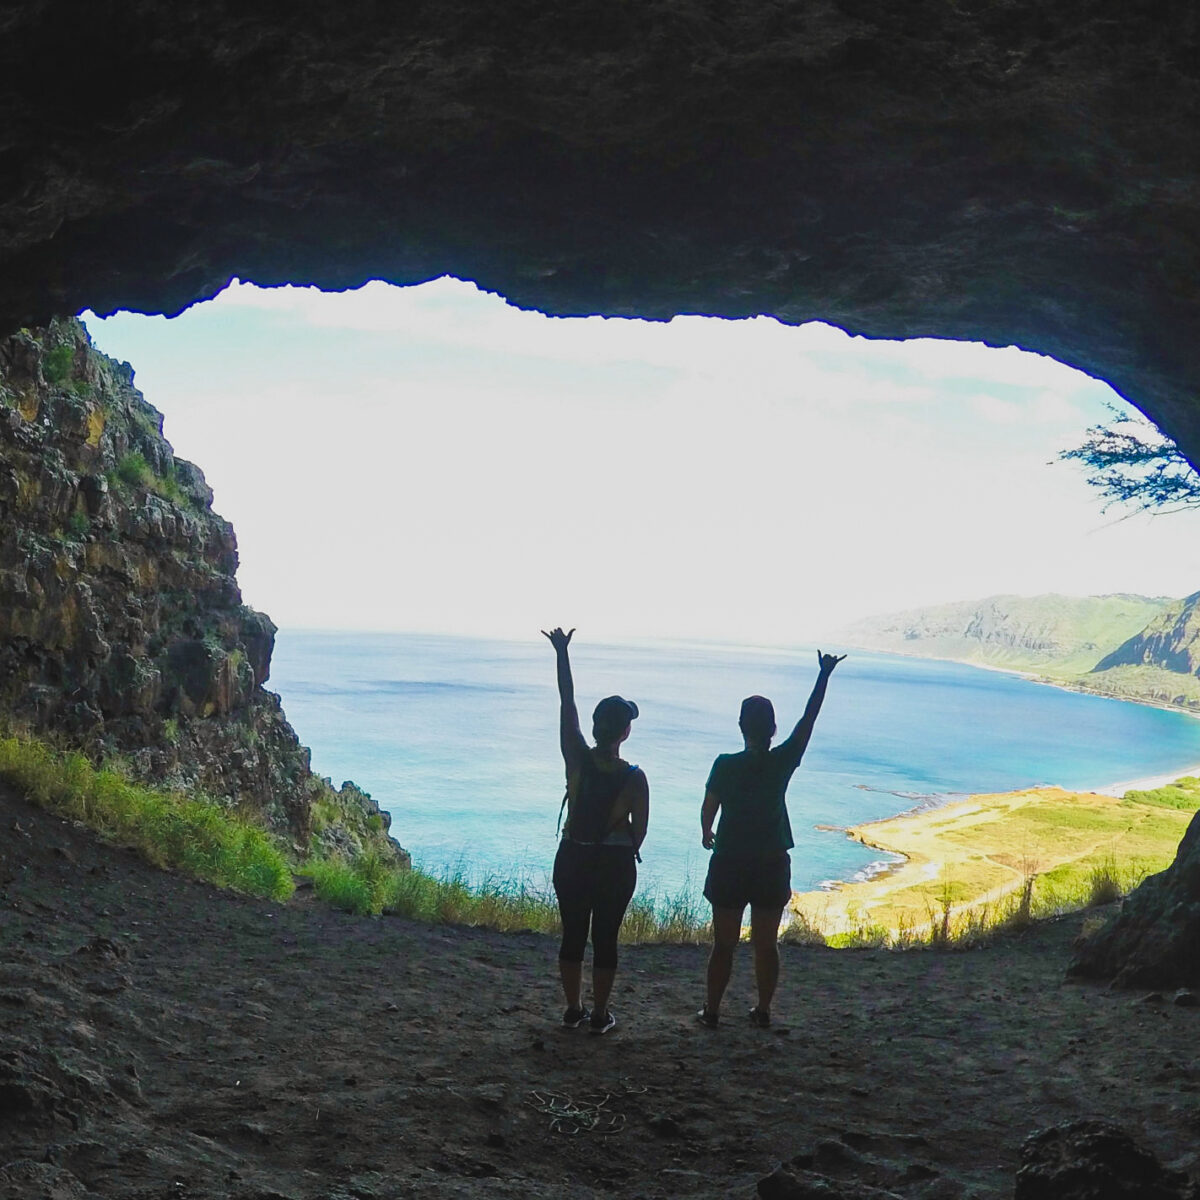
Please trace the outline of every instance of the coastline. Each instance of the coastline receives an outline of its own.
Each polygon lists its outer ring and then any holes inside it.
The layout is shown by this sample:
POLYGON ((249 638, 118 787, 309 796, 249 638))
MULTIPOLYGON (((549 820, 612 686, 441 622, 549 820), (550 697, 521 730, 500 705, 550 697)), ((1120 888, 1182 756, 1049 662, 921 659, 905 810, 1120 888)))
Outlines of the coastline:
POLYGON ((1122 797, 1130 790, 1148 790, 1200 771, 1200 767, 1113 784, 1109 789, 1071 791, 1058 787, 1035 787, 1010 792, 953 797, 943 804, 922 805, 896 816, 847 827, 845 836, 893 858, 872 862, 852 880, 825 881, 819 890, 794 892, 788 909, 827 934, 844 934, 859 928, 885 928, 894 931, 925 926, 943 910, 956 914, 1001 901, 1019 891, 1030 879, 1093 866, 1119 857, 1143 865, 1148 858, 1169 860, 1193 813, 1136 805, 1134 818, 1122 797), (1161 829, 1165 810, 1176 828, 1161 829))
MULTIPOLYGON (((837 830, 826 826, 829 832, 842 832, 851 840, 894 857, 871 861, 848 878, 831 878, 820 882, 816 888, 806 892, 794 891, 791 908, 799 913, 801 897, 826 896, 873 884, 903 872, 910 860, 903 850, 892 844, 877 840, 867 831, 905 821, 918 822, 931 812, 954 810, 956 805, 1026 795, 1031 793, 1105 796, 1120 800, 1128 791, 1147 791, 1166 786, 1181 778, 1200 775, 1200 763, 1192 763, 1178 769, 1069 791, 1052 784, 1008 793, 980 794, 949 793, 924 798, 912 807, 891 816, 837 830)), ((1117 696, 1056 680, 1030 671, 938 655, 923 655, 847 644, 849 649, 907 658, 948 662, 1017 677, 1065 691, 1096 696, 1180 713, 1200 720, 1200 711, 1173 704, 1124 696, 1117 696)))
POLYGON ((1196 719, 1200 719, 1200 709, 1149 698, 1126 695, 1087 686, 1081 681, 1059 679, 1034 671, 950 656, 912 653, 897 649, 884 649, 877 647, 855 645, 847 642, 842 644, 849 650, 855 650, 866 653, 890 655, 907 659, 946 662, 1019 677, 1032 682, 1074 693, 1135 704, 1167 711, 1178 712, 1196 719))
POLYGON ((1179 779, 1191 776, 1200 776, 1200 762, 1179 770, 1150 776, 1145 776, 1126 781, 1120 781, 1090 790, 1096 793, 1116 797, 1123 797, 1126 792, 1151 790, 1169 785, 1179 779))
POLYGON ((816 826, 824 832, 841 833, 864 846, 898 856, 889 860, 873 860, 847 878, 832 878, 821 881, 818 887, 807 892, 795 891, 794 896, 841 891, 845 887, 872 882, 901 869, 907 861, 902 851, 874 840, 866 833, 876 827, 903 821, 918 820, 930 813, 953 809, 955 805, 1007 796, 1023 796, 1030 793, 1062 793, 1066 795, 1097 795, 1121 799, 1128 791, 1147 791, 1170 785, 1182 777, 1200 777, 1200 762, 1167 772, 1138 777, 1087 788, 1069 790, 1053 785, 1042 785, 1006 793, 950 793, 925 797, 911 807, 890 816, 846 827, 816 826))

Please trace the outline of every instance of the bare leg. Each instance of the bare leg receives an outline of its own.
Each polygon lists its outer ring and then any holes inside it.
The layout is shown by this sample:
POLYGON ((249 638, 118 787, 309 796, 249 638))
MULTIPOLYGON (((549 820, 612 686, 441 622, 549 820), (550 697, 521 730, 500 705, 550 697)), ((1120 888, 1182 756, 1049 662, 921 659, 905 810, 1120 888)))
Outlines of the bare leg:
POLYGON ((754 955, 756 981, 758 992, 758 1008, 764 1012, 769 1012, 779 975, 779 957, 777 941, 783 908, 761 908, 751 906, 751 938, 754 955))
POLYGON ((710 1014, 719 1014, 721 1001, 731 976, 734 952, 740 937, 743 909, 722 909, 714 906, 712 923, 713 945, 707 968, 706 991, 706 1006, 710 1014))
POLYGON ((578 1009, 580 1005, 582 970, 582 963, 567 961, 559 959, 560 973, 564 995, 568 1008, 578 1009))
POLYGON ((616 973, 616 968, 597 968, 593 966, 593 1013, 602 1014, 606 1012, 616 973))

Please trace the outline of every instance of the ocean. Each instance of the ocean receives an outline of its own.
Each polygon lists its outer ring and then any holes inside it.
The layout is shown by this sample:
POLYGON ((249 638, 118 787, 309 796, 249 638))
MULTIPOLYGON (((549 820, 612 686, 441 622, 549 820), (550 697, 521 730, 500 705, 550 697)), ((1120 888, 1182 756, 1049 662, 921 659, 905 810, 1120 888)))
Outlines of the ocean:
MULTIPOLYGON (((437 635, 281 630, 270 679, 319 774, 355 782, 392 814, 391 835, 412 853, 414 864, 437 873, 460 871, 472 880, 523 880, 537 887, 547 886, 563 789, 553 651, 540 633, 520 642, 437 635)), ((1200 761, 1200 721, 1181 713, 1068 692, 1011 675, 952 663, 854 651, 835 671, 812 741, 787 795, 793 830, 793 889, 806 890, 871 872, 880 854, 848 839, 838 828, 900 813, 930 801, 1051 784, 1077 790, 1100 789, 1116 781, 1170 773, 1200 761)), ((716 754, 741 749, 736 717, 742 697, 757 692, 773 699, 782 737, 801 715, 817 671, 813 648, 766 649, 701 643, 591 644, 578 634, 571 647, 577 699, 586 736, 595 701, 614 692, 635 700, 641 711, 623 755, 647 771, 652 808, 639 879, 639 894, 699 894, 708 860, 700 842, 698 813, 708 770, 716 754)))

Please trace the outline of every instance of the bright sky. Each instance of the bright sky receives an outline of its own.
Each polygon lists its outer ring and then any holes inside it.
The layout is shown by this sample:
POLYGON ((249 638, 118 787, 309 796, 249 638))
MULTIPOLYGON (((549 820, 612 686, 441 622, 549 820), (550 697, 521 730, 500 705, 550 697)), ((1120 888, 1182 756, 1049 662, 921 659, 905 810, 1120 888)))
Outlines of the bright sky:
POLYGON ((1120 401, 1109 387, 1050 359, 1015 350, 939 341, 872 342, 824 325, 682 317, 665 324, 605 318, 555 319, 518 310, 466 283, 447 278, 407 290, 376 283, 346 294, 239 285, 171 320, 127 314, 85 320, 99 349, 136 367, 138 387, 162 413, 175 453, 200 465, 239 537, 243 596, 285 627, 416 630, 526 637, 539 627, 575 625, 592 637, 711 637, 757 643, 805 643, 859 616, 1004 592, 1189 594, 1200 586, 1200 511, 1169 516, 1105 514, 1077 466, 1050 462, 1120 401))

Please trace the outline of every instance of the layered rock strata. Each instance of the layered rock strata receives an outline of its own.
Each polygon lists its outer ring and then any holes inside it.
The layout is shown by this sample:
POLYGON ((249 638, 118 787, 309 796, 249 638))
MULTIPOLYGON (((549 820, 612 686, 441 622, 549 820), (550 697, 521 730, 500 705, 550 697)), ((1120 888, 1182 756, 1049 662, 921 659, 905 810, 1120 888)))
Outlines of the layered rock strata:
POLYGON ((385 836, 390 817, 351 783, 338 790, 312 773, 308 754, 284 716, 278 696, 266 690, 276 627, 269 618, 243 604, 236 580, 237 550, 233 527, 211 510, 212 495, 199 468, 176 457, 162 434, 162 418, 133 385, 133 370, 94 351, 83 325, 68 319, 0 340, 0 711, 10 723, 84 748, 98 758, 122 758, 137 777, 203 793, 256 815, 303 854, 315 848, 357 850, 369 844, 403 856, 385 836))
POLYGON ((1178 673, 1193 675, 1200 674, 1200 592, 1165 606, 1164 611, 1135 636, 1130 638, 1098 662, 1093 671, 1102 672, 1119 666, 1152 666, 1178 673))

